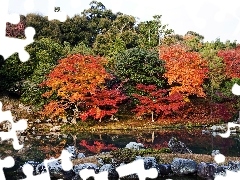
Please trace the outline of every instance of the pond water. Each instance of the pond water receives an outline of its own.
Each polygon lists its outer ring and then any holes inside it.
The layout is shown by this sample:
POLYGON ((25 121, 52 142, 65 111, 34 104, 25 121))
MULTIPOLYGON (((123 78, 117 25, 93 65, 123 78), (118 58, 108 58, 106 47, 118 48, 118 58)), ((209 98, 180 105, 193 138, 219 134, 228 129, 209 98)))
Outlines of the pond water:
MULTIPOLYGON (((120 132, 97 134, 87 134, 77 135, 76 140, 76 146, 83 151, 90 152, 87 148, 78 144, 83 140, 87 140, 89 145, 93 145, 94 141, 102 142, 107 145, 112 144, 118 148, 124 148, 130 141, 142 143, 146 147, 158 149, 162 147, 167 147, 167 144, 171 137, 175 137, 179 140, 185 143, 189 149, 191 149, 193 153, 200 154, 211 154, 213 150, 220 150, 220 152, 226 156, 240 156, 240 134, 235 134, 228 138, 223 138, 217 135, 215 137, 210 134, 202 134, 202 130, 200 129, 189 130, 185 129, 172 130, 170 129, 164 129, 166 130, 143 131, 121 132, 121 135, 120 132)), ((69 144, 73 143, 69 138, 69 144)))
MULTIPOLYGON (((226 156, 240 156, 240 134, 235 134, 228 138, 222 138, 218 135, 214 137, 210 134, 202 134, 202 129, 195 129, 191 130, 183 129, 165 129, 161 130, 135 131, 118 131, 103 133, 80 133, 76 135, 51 135, 45 136, 41 135, 27 136, 24 142, 24 147, 21 151, 16 151, 11 147, 13 145, 2 142, 0 148, 0 154, 5 157, 8 155, 12 156, 16 159, 22 158, 25 162, 29 160, 42 162, 46 158, 53 156, 57 158, 61 153, 62 149, 68 145, 75 145, 79 150, 87 155, 95 154, 103 151, 107 151, 116 148, 123 148, 130 142, 138 142, 144 144, 145 147, 149 147, 157 149, 164 147, 167 147, 167 144, 171 137, 175 137, 186 144, 188 148, 192 150, 193 153, 206 154, 211 154, 212 150, 220 150, 220 152, 226 156)), ((175 177, 171 179, 181 180, 179 179, 186 180, 194 177, 175 177)), ((7 169, 8 172, 15 169, 7 169)))

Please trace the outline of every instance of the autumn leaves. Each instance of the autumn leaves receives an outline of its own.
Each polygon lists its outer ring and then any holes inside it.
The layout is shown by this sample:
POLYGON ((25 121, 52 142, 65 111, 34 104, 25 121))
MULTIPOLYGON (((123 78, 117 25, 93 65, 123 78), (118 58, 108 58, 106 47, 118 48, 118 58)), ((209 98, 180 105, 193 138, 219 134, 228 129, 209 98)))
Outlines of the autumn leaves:
MULTIPOLYGON (((191 102, 190 96, 194 96, 198 98, 206 98, 207 96, 204 90, 203 85, 209 74, 209 62, 203 58, 199 52, 193 51, 189 51, 185 46, 177 44, 169 46, 161 46, 159 56, 156 58, 154 54, 150 55, 144 51, 138 50, 129 51, 116 58, 115 67, 116 72, 110 71, 107 67, 107 60, 101 57, 76 54, 67 57, 59 61, 59 63, 51 72, 41 86, 48 89, 42 96, 52 100, 44 106, 43 115, 54 118, 71 116, 78 120, 84 120, 91 118, 101 121, 105 117, 113 115, 117 113, 121 104, 124 106, 124 100, 129 99, 135 102, 134 106, 131 111, 135 113, 139 116, 147 114, 154 114, 161 117, 176 114, 185 107, 186 104, 191 102), (116 74, 121 81, 121 85, 107 86, 107 83, 116 78, 116 74), (129 80, 124 82, 124 78, 129 80)), ((226 65, 226 73, 232 77, 239 77, 236 64, 239 61, 231 61, 237 57, 233 54, 238 50, 229 50, 219 51, 218 55, 223 59, 226 65), (230 69, 232 66, 236 66, 235 70, 230 69)))
POLYGON ((92 117, 97 120, 101 121, 101 119, 107 115, 111 115, 116 113, 118 108, 118 103, 121 103, 126 97, 117 89, 108 89, 104 84, 107 79, 111 79, 113 77, 108 73, 107 73, 103 65, 106 60, 102 58, 98 57, 90 56, 84 56, 79 54, 75 54, 59 61, 59 63, 51 72, 48 76, 48 79, 41 84, 41 85, 49 88, 50 90, 43 94, 43 97, 50 98, 48 97, 52 96, 56 97, 49 103, 44 107, 43 115, 46 115, 54 118, 59 116, 64 117, 71 115, 75 118, 80 118, 85 121, 88 117, 92 117))
POLYGON ((171 93, 177 92, 187 97, 187 96, 191 95, 195 95, 199 97, 204 97, 205 95, 202 85, 204 80, 207 76, 208 70, 207 61, 202 58, 199 53, 195 52, 188 52, 183 46, 179 45, 175 45, 167 47, 167 46, 160 48, 160 59, 161 59, 165 60, 165 64, 166 72, 164 75, 167 79, 168 83, 171 87, 171 93))

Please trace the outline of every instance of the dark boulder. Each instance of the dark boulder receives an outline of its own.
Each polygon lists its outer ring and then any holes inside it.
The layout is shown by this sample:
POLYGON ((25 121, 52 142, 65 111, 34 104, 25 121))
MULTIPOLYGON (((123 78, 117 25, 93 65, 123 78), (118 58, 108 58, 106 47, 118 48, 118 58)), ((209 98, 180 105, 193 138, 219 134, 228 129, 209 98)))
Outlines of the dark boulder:
POLYGON ((200 177, 208 179, 213 179, 215 175, 216 172, 217 174, 217 168, 218 168, 217 164, 213 163, 214 164, 210 163, 208 163, 202 162, 198 164, 197 171, 197 175, 200 177))
POLYGON ((171 168, 174 174, 176 175, 180 175, 180 176, 184 175, 193 174, 197 172, 197 163, 194 161, 190 159, 176 158, 174 158, 172 163, 171 164, 171 168))
POLYGON ((178 138, 172 137, 168 143, 168 146, 170 150, 174 153, 179 153, 183 154, 188 153, 192 153, 192 151, 186 147, 186 145, 182 142, 177 140, 177 139, 178 138))

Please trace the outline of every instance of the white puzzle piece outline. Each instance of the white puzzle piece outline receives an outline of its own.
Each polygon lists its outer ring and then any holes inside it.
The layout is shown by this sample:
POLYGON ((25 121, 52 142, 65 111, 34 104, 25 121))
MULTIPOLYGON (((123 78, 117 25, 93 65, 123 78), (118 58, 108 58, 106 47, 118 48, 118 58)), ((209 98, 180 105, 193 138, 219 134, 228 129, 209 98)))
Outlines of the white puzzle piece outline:
MULTIPOLYGON (((20 60, 23 62, 27 61, 29 58, 29 54, 23 48, 28 45, 34 41, 33 38, 35 34, 34 28, 29 27, 25 29, 25 34, 27 38, 25 39, 10 38, 5 36, 6 22, 16 24, 20 21, 19 15, 8 15, 8 4, 9 0, 1 1, 0 12, 0 38, 1 42, 5 42, 0 44, 0 54, 6 59, 11 55, 18 51, 20 60)), ((23 147, 23 145, 19 145, 16 133, 15 131, 21 130, 25 130, 27 125, 23 119, 14 124, 13 119, 10 111, 2 112, 0 109, 0 122, 7 120, 11 122, 12 126, 11 131, 7 132, 0 132, 0 136, 3 140, 13 138, 13 145, 15 149, 19 149, 23 147), (16 126, 22 126, 20 128, 16 126)), ((121 177, 128 175, 132 173, 137 173, 140 180, 146 179, 146 173, 149 174, 150 178, 155 178, 156 169, 145 170, 143 162, 139 160, 116 168, 121 177)), ((62 21, 62 22, 66 20, 67 14, 63 12, 54 12, 54 9, 56 1, 54 0, 49 0, 49 5, 48 14, 49 12, 48 20, 56 19, 62 21)), ((14 164, 14 159, 10 156, 0 161, 1 168, 6 167, 12 167, 14 164)), ((227 171, 227 176, 215 176, 217 180, 229 178, 234 179, 239 176, 240 172, 235 173, 233 172, 227 171)), ((228 123, 228 129, 226 133, 219 135, 224 138, 229 137, 230 133, 230 127, 240 126, 238 124, 228 123)), ((26 176, 27 174, 32 178, 37 179, 39 178, 34 177, 29 174, 33 170, 31 165, 25 165, 24 169, 26 176)), ((97 176, 93 170, 84 169, 79 173, 85 177, 84 174, 89 173, 98 177, 100 177, 100 174, 97 176)), ((236 95, 240 95, 240 87, 235 83, 232 89, 232 93, 236 95)), ((69 168, 72 164, 68 161, 64 161, 62 165, 65 170, 69 168)), ((216 14, 217 21, 222 18, 227 14, 220 12, 216 14)), ((224 156, 220 154, 215 156, 215 161, 220 162, 218 158, 222 158, 221 162, 224 161, 224 156)), ((63 150, 61 156, 57 159, 66 158, 70 157, 63 150)), ((43 175, 42 174, 41 179, 45 177, 47 180, 51 176, 47 173, 43 175)), ((46 165, 49 163, 53 162, 53 159, 49 160, 44 160, 44 164, 46 165)), ((34 4, 26 4, 24 8, 32 8, 34 4)), ((72 6, 74 9, 76 6, 72 5, 78 1, 76 0, 71 0, 72 6)), ((0 173, 0 179, 5 179, 5 175, 0 173)), ((106 172, 102 172, 101 177, 106 177, 106 172)), ((235 31, 235 33, 239 31, 240 24, 235 31)), ((0 108, 2 108, 2 104, 0 101, 0 108)), ((30 2, 32 0, 25 0, 30 2)))
POLYGON ((23 165, 22 169, 24 174, 27 176, 25 179, 21 179, 24 180, 51 180, 50 176, 50 172, 48 166, 48 164, 52 163, 58 160, 61 160, 62 169, 65 171, 67 171, 71 170, 73 166, 72 162, 70 158, 72 156, 68 151, 64 149, 61 154, 57 159, 53 158, 48 160, 45 159, 43 163, 44 166, 46 170, 46 172, 44 172, 38 175, 33 176, 33 169, 32 165, 28 164, 23 165))
POLYGON ((0 135, 1 141, 3 141, 9 139, 13 139, 13 142, 12 142, 14 150, 18 150, 24 147, 22 146, 24 145, 20 145, 19 142, 16 132, 17 131, 23 131, 27 129, 27 121, 23 119, 22 119, 15 123, 12 116, 11 111, 2 111, 2 102, 0 102, 0 123, 6 121, 7 121, 11 123, 11 130, 7 132, 1 132, 0 130, 0 135))
POLYGON ((19 54, 19 58, 22 62, 26 62, 30 57, 29 53, 24 49, 25 47, 26 46, 30 44, 34 41, 33 38, 35 34, 35 29, 31 27, 29 27, 25 29, 25 33, 26 39, 21 39, 9 37, 6 37, 6 23, 9 22, 15 24, 17 24, 20 20, 20 16, 16 14, 11 14, 13 15, 8 14, 8 10, 9 0, 3 0, 5 1, 1 1, 0 12, 0 39, 1 43, 0 44, 0 55, 1 55, 6 59, 13 54, 17 52, 19 54))
POLYGON ((3 168, 10 168, 14 166, 15 162, 13 158, 14 157, 9 156, 5 158, 3 159, 4 160, 0 159, 0 179, 2 180, 6 180, 6 178, 3 171, 3 168))

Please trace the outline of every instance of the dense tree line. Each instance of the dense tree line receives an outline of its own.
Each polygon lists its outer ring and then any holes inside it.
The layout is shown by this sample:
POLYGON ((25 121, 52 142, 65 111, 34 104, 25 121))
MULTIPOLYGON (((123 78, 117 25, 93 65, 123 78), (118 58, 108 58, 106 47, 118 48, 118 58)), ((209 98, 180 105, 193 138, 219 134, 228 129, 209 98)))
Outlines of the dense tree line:
MULTIPOLYGON (((25 48, 31 55, 29 62, 21 63, 16 53, 6 60, 0 59, 0 75, 1 81, 0 88, 1 92, 11 91, 17 86, 20 99, 24 103, 33 105, 37 111, 41 110, 43 117, 60 118, 72 117, 76 120, 96 119, 100 121, 106 117, 113 115, 124 109, 139 116, 150 115, 159 118, 168 116, 183 117, 183 112, 194 113, 190 106, 197 102, 202 102, 209 105, 210 113, 214 114, 216 107, 223 107, 224 111, 231 111, 233 115, 239 107, 239 99, 231 93, 231 87, 236 82, 240 82, 239 66, 240 48, 236 42, 222 42, 218 39, 211 42, 204 42, 204 36, 190 30, 184 35, 175 34, 173 30, 162 24, 160 15, 153 16, 153 20, 137 23, 135 17, 118 12, 114 13, 100 2, 92 1, 89 8, 71 18, 67 18, 66 22, 60 22, 56 20, 50 21, 45 17, 38 14, 30 14, 21 17, 20 23, 16 25, 7 24, 6 35, 12 37, 24 38, 24 28, 28 26, 34 27, 36 31, 35 42, 25 48)), ((217 116, 222 119, 230 118, 223 113, 217 116)))

